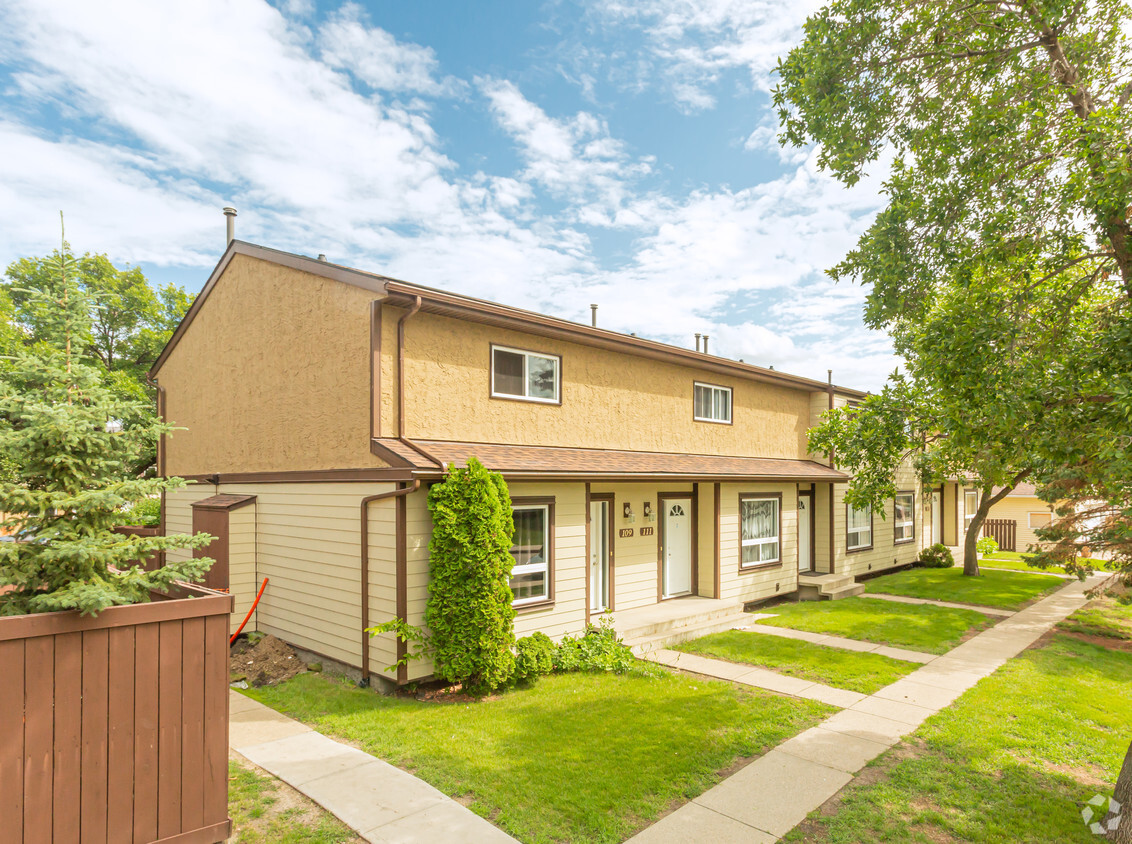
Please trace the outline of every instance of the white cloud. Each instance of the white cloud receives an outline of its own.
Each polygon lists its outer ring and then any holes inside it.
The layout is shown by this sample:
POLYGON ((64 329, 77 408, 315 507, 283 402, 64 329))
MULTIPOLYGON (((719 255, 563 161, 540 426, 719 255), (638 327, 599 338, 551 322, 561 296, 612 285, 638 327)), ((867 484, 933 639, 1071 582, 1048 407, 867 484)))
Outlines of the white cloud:
POLYGON ((590 225, 619 225, 617 211, 628 197, 628 183, 651 172, 653 159, 649 157, 633 158, 623 142, 612 137, 604 121, 587 112, 579 112, 570 119, 553 119, 540 107, 526 98, 512 82, 490 78, 475 80, 488 100, 493 115, 500 127, 514 139, 526 164, 525 179, 543 186, 555 197, 586 203, 578 212, 580 221, 590 225))
MULTIPOLYGON (((879 204, 874 180, 847 190, 815 170, 812 153, 775 180, 738 190, 700 188, 686 194, 645 187, 657 164, 612 135, 603 118, 585 111, 560 117, 531 102, 513 83, 487 77, 475 80, 499 126, 515 141, 523 163, 519 173, 464 173, 445 155, 427 110, 385 101, 392 94, 439 98, 452 91, 430 49, 397 41, 347 6, 314 32, 261 0, 205 0, 188 5, 11 0, 0 8, 6 58, 18 67, 15 78, 26 104, 66 108, 66 118, 85 138, 33 129, 10 116, 0 127, 0 257, 40 254, 55 246, 57 210, 66 210, 69 236, 77 249, 107 251, 114 260, 207 268, 223 247, 221 204, 239 207, 238 236, 290 251, 317 254, 410 280, 588 321, 588 302, 600 302, 602 325, 690 346, 694 330, 712 334, 714 352, 820 378, 835 363, 844 383, 875 386, 893 366, 886 344, 859 327, 860 289, 829 286, 820 273, 845 255, 879 204), (635 235, 616 265, 600 261, 583 226, 618 228, 635 235), (540 193, 554 197, 566 210, 549 210, 540 193)), ((704 62, 693 51, 681 58, 690 68, 704 62)), ((658 37, 682 31, 675 17, 658 37)))
POLYGON ((772 73, 778 62, 800 39, 802 25, 807 17, 822 6, 821 0, 793 0, 787 3, 768 0, 599 0, 590 4, 590 14, 605 24, 639 30, 645 39, 646 52, 636 83, 642 85, 661 84, 676 103, 689 112, 713 107, 716 99, 710 90, 723 72, 737 68, 746 70, 754 89, 768 92, 772 86, 772 73))
POLYGON ((323 61, 335 69, 347 71, 373 89, 391 92, 405 92, 435 95, 450 92, 460 86, 453 80, 439 81, 436 77, 440 65, 432 48, 399 42, 389 32, 369 24, 364 10, 355 3, 347 3, 329 16, 318 32, 318 41, 323 61))

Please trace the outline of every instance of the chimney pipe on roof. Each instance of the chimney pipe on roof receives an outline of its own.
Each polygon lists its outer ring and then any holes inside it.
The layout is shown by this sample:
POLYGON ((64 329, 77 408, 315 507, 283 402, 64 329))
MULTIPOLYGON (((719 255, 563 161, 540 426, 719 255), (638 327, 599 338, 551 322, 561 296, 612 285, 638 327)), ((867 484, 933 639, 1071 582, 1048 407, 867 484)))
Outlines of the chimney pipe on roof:
POLYGON ((592 327, 597 327, 597 318, 598 304, 590 304, 591 312, 591 323, 592 327))
POLYGON ((237 212, 235 208, 230 206, 223 207, 223 212, 226 217, 226 248, 235 238, 235 219, 237 212))
POLYGON ((701 333, 695 333, 696 349, 697 353, 701 351, 701 333))
POLYGON ((708 355, 708 344, 709 336, 705 334, 702 336, 703 342, 703 353, 708 355))
POLYGON ((319 253, 317 257, 318 260, 322 262, 326 262, 327 260, 325 253, 319 253))

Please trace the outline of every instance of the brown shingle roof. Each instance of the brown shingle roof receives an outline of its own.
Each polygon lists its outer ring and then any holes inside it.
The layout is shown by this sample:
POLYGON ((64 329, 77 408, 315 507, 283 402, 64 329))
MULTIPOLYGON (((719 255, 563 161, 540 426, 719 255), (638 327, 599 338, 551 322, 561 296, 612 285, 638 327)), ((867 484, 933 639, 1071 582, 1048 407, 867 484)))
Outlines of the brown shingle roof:
POLYGON ((846 475, 814 461, 791 459, 626 451, 598 449, 497 444, 426 440, 412 440, 413 444, 436 460, 430 461, 394 438, 374 439, 375 446, 401 458, 422 473, 438 472, 451 463, 462 468, 473 455, 489 468, 510 477, 569 478, 677 478, 723 480, 797 481, 847 481, 846 475))

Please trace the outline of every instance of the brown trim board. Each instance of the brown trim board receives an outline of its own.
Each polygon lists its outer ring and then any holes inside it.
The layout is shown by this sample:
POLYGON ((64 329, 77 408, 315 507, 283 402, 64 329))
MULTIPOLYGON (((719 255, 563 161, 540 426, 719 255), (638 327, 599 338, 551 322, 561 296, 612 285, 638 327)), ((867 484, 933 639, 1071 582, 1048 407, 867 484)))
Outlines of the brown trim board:
POLYGON ((721 599, 721 484, 717 481, 714 485, 714 562, 715 566, 714 577, 714 598, 721 599))
POLYGON ((810 530, 810 558, 807 562, 807 571, 816 571, 816 491, 812 486, 810 490, 798 490, 798 498, 808 498, 810 530))

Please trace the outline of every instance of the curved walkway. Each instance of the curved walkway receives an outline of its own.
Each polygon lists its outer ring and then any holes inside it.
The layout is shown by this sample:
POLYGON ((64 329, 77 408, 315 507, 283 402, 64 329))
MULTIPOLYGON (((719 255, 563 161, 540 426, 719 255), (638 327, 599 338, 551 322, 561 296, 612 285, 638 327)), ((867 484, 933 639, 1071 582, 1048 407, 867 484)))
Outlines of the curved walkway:
POLYGON ((287 783, 331 812, 369 842, 496 842, 511 842, 515 840, 486 820, 414 776, 360 750, 344 745, 233 690, 230 694, 230 749, 287 783))
MULTIPOLYGON (((873 759, 1024 649, 1086 602, 1085 592, 1091 585, 1077 581, 1015 614, 881 690, 847 706, 821 724, 786 741, 692 801, 685 804, 630 840, 644 844, 709 840, 716 844, 735 842, 766 844, 777 840, 854 779, 854 775, 873 759)), ((702 658, 705 663, 720 663, 733 672, 735 664, 702 658)), ((708 673, 701 662, 695 672, 708 673)))

